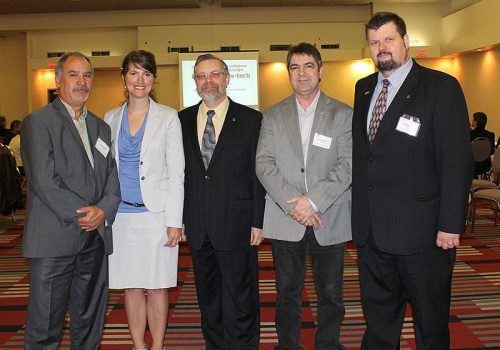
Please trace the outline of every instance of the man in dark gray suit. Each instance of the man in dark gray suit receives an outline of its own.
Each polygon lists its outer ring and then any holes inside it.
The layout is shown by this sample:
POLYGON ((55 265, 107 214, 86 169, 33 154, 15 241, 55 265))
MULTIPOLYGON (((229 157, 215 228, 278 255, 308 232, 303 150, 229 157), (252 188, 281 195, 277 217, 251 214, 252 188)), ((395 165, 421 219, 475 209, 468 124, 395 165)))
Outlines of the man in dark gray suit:
POLYGON ((67 308, 69 306, 71 321, 71 349, 100 349, 100 340, 104 323, 107 298, 107 255, 112 252, 111 228, 120 199, 120 191, 115 162, 110 151, 110 128, 106 123, 86 109, 85 104, 90 94, 94 75, 90 60, 81 53, 71 52, 63 55, 56 66, 56 84, 59 90, 59 97, 53 102, 29 115, 24 119, 21 137, 22 156, 28 184, 28 202, 22 251, 22 255, 29 258, 30 290, 25 338, 25 349, 57 349, 67 308))
POLYGON ((315 339, 315 349, 341 349, 340 338, 340 328, 345 312, 342 290, 345 242, 351 239, 350 206, 351 195, 349 188, 351 181, 351 130, 352 108, 320 92, 319 85, 323 71, 321 55, 312 44, 302 43, 289 49, 287 60, 290 82, 294 91, 293 95, 265 110, 257 150, 257 175, 267 192, 264 220, 264 237, 272 238, 273 253, 276 270, 276 327, 278 335, 278 344, 274 349, 303 349, 299 341, 301 325, 301 291, 305 275, 307 253, 311 258, 316 289, 318 293, 318 327, 315 339))

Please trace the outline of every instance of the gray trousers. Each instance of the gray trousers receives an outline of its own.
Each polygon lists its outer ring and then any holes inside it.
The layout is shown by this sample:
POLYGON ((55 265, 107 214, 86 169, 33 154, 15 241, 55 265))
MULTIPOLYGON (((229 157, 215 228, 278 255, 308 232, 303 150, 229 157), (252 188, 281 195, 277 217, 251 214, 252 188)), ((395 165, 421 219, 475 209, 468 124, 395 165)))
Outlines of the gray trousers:
POLYGON ((61 335, 67 308, 69 308, 71 322, 70 327, 71 349, 89 350, 100 349, 100 342, 104 324, 108 290, 108 259, 104 252, 104 242, 97 231, 88 233, 89 237, 83 249, 76 255, 60 257, 34 258, 29 258, 30 282, 30 288, 24 346, 25 350, 57 350, 61 335))

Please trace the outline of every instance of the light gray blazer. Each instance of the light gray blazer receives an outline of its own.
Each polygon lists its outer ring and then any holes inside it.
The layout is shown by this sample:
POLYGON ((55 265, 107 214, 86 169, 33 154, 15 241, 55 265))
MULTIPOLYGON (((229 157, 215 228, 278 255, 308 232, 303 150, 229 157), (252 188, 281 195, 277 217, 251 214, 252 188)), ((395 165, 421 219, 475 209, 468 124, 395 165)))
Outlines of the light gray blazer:
POLYGON ((285 203, 289 199, 304 194, 319 208, 319 213, 324 223, 324 227, 314 231, 320 245, 331 245, 351 240, 351 221, 350 217, 351 195, 349 188, 351 181, 352 143, 351 131, 352 117, 352 108, 320 92, 311 133, 306 165, 304 161, 295 95, 293 95, 265 110, 259 138, 256 160, 257 175, 267 192, 264 220, 264 237, 288 241, 299 241, 305 233, 305 227, 293 219, 288 213, 295 205, 285 203), (328 149, 313 145, 315 133, 332 139, 328 149), (306 177, 308 191, 305 185, 306 177))
MULTIPOLYGON (((185 163, 183 147, 181 125, 176 111, 169 107, 156 103, 150 98, 150 106, 148 117, 141 147, 139 172, 141 192, 144 203, 149 211, 157 213, 164 213, 164 227, 182 227, 182 221, 184 198, 184 177, 185 163)), ((106 113, 104 119, 111 126, 112 151, 119 169, 118 144, 118 138, 122 121, 125 104, 106 113)))
POLYGON ((91 164, 75 125, 61 101, 58 97, 55 101, 29 115, 24 119, 21 135, 21 152, 28 185, 28 201, 23 241, 22 255, 26 257, 53 257, 74 255, 82 249, 89 234, 78 227, 77 218, 84 215, 75 213, 78 208, 95 205, 105 212, 107 224, 103 223, 98 230, 104 242, 106 254, 112 254, 112 235, 111 226, 121 199, 116 167, 111 150, 104 155, 95 146, 99 143, 111 147, 110 127, 102 120, 89 111, 86 119, 87 129, 94 160, 94 169, 91 164))

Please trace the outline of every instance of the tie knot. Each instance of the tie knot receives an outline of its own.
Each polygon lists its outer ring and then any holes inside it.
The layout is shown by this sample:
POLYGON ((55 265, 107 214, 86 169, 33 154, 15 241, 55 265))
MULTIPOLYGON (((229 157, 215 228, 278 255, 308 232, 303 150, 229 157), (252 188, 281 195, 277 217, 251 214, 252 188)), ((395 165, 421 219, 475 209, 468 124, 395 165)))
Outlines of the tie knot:
POLYGON ((389 84, 390 83, 388 79, 383 79, 382 81, 383 85, 383 89, 387 89, 387 88, 389 84))
POLYGON ((213 119, 211 118, 215 115, 215 111, 213 110, 208 110, 207 113, 208 118, 211 119, 213 119))

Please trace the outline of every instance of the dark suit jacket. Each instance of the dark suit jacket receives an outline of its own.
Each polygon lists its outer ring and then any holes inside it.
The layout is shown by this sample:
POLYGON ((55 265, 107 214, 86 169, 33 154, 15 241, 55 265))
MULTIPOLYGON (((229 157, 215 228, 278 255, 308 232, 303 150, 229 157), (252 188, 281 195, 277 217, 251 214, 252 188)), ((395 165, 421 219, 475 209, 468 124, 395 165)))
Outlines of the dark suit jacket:
POLYGON ((112 152, 108 151, 106 156, 96 149, 96 144, 99 139, 111 148, 110 127, 101 119, 89 112, 86 119, 87 128, 94 159, 93 169, 75 125, 62 102, 58 99, 24 118, 21 136, 21 152, 28 185, 28 201, 22 251, 24 257, 52 257, 74 255, 82 249, 89 234, 80 228, 77 221, 79 215, 75 212, 80 207, 96 205, 105 213, 108 225, 102 224, 98 230, 104 241, 106 254, 112 253, 112 236, 111 226, 121 199, 116 167, 112 152))
POLYGON ((249 246, 250 242, 251 227, 262 228, 263 220, 265 191, 257 178, 255 171, 255 161, 256 151, 262 117, 261 113, 245 106, 236 103, 230 100, 229 108, 212 157, 208 169, 204 170, 197 133, 197 116, 199 105, 192 106, 180 112, 179 116, 182 126, 184 148, 186 165, 185 176, 184 224, 188 243, 195 249, 200 249, 207 233, 216 250, 233 250, 249 246))
POLYGON ((353 240, 356 245, 362 246, 366 243, 371 226, 375 243, 382 252, 405 255, 418 253, 435 249, 438 230, 450 233, 463 233, 465 229, 468 195, 472 179, 473 161, 470 143, 468 114, 464 95, 456 79, 444 73, 424 68, 413 61, 413 66, 382 120, 373 143, 369 144, 367 134, 367 113, 377 81, 378 72, 358 81, 356 85, 353 124, 353 195, 352 218, 353 240), (396 130, 397 124, 403 113, 419 118, 421 124, 418 136, 414 137, 396 130))

